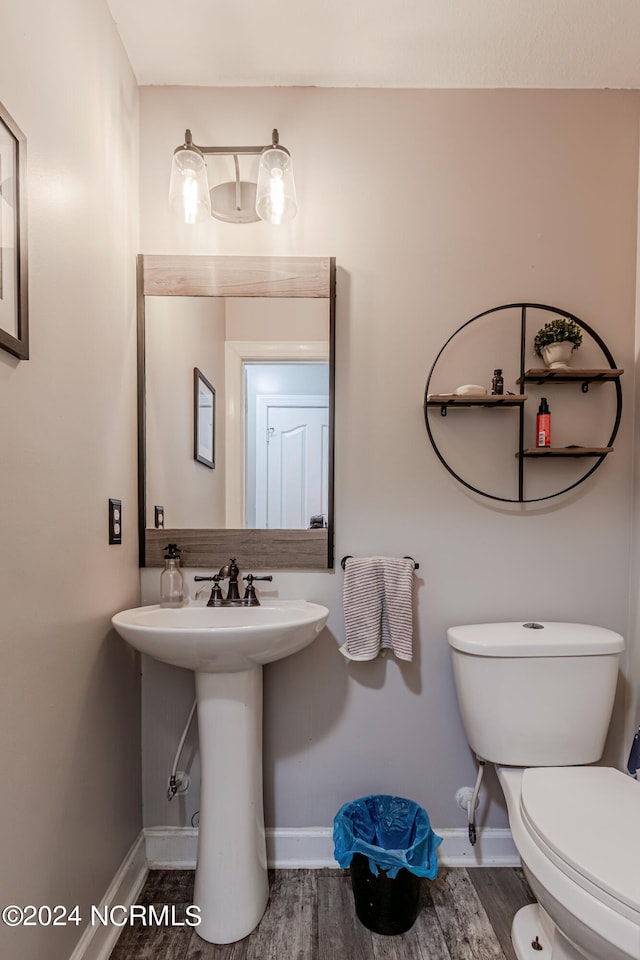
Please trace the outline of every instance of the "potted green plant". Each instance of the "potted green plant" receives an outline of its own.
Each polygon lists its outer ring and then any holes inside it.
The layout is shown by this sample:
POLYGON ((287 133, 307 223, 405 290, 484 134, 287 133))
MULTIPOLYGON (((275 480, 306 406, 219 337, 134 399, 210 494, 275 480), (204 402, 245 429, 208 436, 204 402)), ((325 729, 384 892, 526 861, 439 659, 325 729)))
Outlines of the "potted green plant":
POLYGON ((568 366, 569 360, 573 351, 579 348, 582 342, 582 330, 574 320, 563 317, 556 317, 544 325, 537 333, 534 340, 534 351, 537 356, 541 357, 546 367, 551 368, 564 367, 568 366))

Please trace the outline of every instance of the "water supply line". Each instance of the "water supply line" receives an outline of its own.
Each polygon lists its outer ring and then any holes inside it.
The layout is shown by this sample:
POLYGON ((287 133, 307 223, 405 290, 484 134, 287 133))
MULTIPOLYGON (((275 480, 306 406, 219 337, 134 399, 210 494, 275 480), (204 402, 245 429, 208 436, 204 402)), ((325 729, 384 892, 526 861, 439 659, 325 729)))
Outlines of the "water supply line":
POLYGON ((485 760, 477 757, 479 765, 478 773, 472 796, 467 806, 468 818, 468 834, 471 845, 474 846, 477 839, 477 835, 475 819, 475 812, 478 801, 478 796, 484 772, 485 760))
POLYGON ((175 757, 170 778, 167 793, 167 800, 171 801, 179 790, 180 784, 176 777, 180 756, 182 752, 188 731, 192 721, 197 705, 197 701, 195 698, 193 703, 178 746, 175 757))

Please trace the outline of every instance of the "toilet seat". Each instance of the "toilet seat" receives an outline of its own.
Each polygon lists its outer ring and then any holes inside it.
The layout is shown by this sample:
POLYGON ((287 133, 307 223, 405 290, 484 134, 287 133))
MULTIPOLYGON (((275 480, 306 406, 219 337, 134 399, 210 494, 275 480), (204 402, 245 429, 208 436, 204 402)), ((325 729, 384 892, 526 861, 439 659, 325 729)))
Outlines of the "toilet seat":
POLYGON ((542 767, 524 769, 520 799, 520 810, 523 822, 531 839, 561 871, 585 889, 593 896, 619 913, 640 925, 640 832, 638 828, 640 813, 640 783, 617 770, 603 767, 542 767))

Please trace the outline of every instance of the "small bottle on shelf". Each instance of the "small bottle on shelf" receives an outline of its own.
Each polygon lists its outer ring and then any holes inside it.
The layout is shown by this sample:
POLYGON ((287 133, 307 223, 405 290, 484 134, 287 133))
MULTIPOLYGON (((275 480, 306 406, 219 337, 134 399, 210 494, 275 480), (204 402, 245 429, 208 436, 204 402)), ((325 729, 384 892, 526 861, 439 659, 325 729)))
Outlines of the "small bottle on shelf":
POLYGON ((542 397, 536 419, 536 447, 543 448, 550 447, 550 442, 551 420, 549 406, 546 398, 542 397))
POLYGON ((502 369, 495 369, 494 374, 492 380, 492 387, 491 391, 492 395, 503 395, 504 391, 504 380, 502 374, 502 369))

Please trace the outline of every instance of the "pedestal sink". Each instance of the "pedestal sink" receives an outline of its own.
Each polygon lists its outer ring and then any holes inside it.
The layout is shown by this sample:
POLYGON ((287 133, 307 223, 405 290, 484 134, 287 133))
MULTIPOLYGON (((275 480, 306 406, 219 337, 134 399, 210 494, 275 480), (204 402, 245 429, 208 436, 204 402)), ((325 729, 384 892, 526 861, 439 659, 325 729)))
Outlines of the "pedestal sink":
POLYGON ((124 611, 111 618, 115 630, 135 648, 163 662, 195 671, 201 766, 200 820, 194 902, 201 910, 201 924, 195 929, 205 941, 221 944, 234 942, 248 935, 258 925, 268 902, 268 886, 262 786, 262 665, 285 657, 309 645, 325 625, 329 611, 322 605, 301 601, 264 600, 258 607, 208 607, 196 604, 172 610, 154 605, 124 611))

